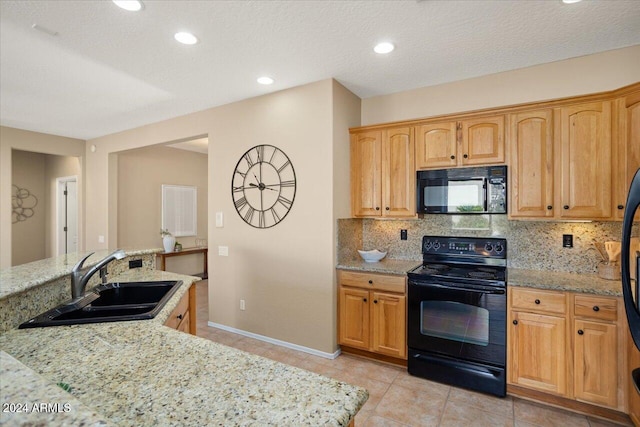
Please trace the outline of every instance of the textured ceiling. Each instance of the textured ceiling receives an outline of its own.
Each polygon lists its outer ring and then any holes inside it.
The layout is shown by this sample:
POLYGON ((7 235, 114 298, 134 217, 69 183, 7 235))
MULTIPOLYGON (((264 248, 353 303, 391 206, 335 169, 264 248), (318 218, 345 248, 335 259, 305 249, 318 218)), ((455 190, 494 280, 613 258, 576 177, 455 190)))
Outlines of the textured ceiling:
POLYGON ((124 11, 108 0, 92 1, 1 1, 0 6, 0 124, 7 126, 84 139, 96 137, 247 98, 332 77, 363 98, 530 66, 632 45, 640 44, 640 0, 593 0, 565 6, 560 0, 434 1, 144 1, 145 10, 135 13, 124 11), (173 33, 182 30, 192 31, 201 41, 192 47, 175 43, 173 33), (372 52, 373 45, 382 40, 394 42, 396 50, 385 57, 372 52), (258 85, 255 80, 262 75, 272 76, 276 82, 270 87, 258 85), (54 36, 31 28, 34 23, 59 34, 54 36))

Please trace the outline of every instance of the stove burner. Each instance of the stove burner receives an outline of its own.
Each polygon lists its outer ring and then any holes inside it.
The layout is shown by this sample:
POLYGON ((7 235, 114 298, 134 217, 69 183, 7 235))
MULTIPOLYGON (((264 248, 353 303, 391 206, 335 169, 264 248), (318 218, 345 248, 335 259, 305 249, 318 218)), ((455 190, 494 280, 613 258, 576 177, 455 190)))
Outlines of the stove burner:
POLYGON ((445 271, 450 269, 450 267, 446 265, 440 264, 425 264, 424 266, 423 264, 423 269, 427 269, 435 271, 445 271))

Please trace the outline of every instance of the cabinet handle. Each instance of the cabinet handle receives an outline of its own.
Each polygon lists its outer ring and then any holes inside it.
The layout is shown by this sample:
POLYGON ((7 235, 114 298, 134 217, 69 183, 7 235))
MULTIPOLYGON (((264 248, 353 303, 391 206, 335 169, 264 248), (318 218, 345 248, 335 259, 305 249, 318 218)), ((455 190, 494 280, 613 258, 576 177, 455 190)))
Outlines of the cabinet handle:
POLYGON ((617 208, 618 210, 622 210, 624 209, 624 205, 618 205, 617 208))
POLYGON ((465 158, 468 158, 468 156, 469 155, 465 154, 464 153, 463 158, 467 159, 465 158))
POLYGON ((513 320, 513 322, 511 322, 515 325, 518 325, 518 320, 513 320))
POLYGON ((580 330, 577 331, 579 335, 583 335, 584 333, 584 331, 580 329, 580 330))
POLYGON ((381 209, 378 207, 376 207, 375 210, 378 211, 381 209))
POLYGON ((451 155, 450 157, 453 161, 455 159, 455 155, 451 155))
POLYGON ((367 303, 365 302, 367 302, 367 298, 363 298, 363 302, 367 303))
POLYGON ((373 280, 369 280, 368 282, 369 284, 373 284, 373 280))
POLYGON ((378 303, 378 300, 375 300, 373 301, 375 305, 376 304, 378 303))
POLYGON ((388 207, 386 207, 385 210, 388 211, 391 209, 388 207))
POLYGON ((547 208, 547 210, 552 210, 553 209, 552 205, 548 205, 547 208))
POLYGON ((533 302, 535 302, 535 304, 539 305, 541 302, 539 299, 537 299, 533 302))
POLYGON ((563 209, 568 210, 569 208, 569 206, 568 205, 564 205, 563 208, 563 209))
POLYGON ((181 320, 183 319, 183 315, 181 314, 176 317, 181 320))
POLYGON ((594 306, 593 309, 593 311, 598 312, 600 310, 599 306, 594 306))

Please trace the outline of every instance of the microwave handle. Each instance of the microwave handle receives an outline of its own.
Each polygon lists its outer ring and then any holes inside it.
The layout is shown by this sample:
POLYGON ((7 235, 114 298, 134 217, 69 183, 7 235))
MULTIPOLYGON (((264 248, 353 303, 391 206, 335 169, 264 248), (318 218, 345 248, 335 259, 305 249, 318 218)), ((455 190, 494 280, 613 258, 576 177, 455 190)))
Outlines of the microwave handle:
POLYGON ((484 199, 483 212, 487 213, 488 211, 488 200, 490 196, 489 193, 489 187, 487 177, 483 179, 484 199))

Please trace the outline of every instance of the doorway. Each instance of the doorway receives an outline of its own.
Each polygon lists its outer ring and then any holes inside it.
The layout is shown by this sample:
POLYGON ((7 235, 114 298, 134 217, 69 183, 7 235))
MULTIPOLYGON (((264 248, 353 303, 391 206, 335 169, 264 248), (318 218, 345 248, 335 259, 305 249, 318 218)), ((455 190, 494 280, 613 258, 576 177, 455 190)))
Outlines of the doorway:
POLYGON ((72 176, 68 177, 61 177, 56 179, 56 189, 57 187, 56 202, 57 210, 56 223, 57 255, 77 252, 78 248, 78 205, 77 182, 77 176, 72 176))

